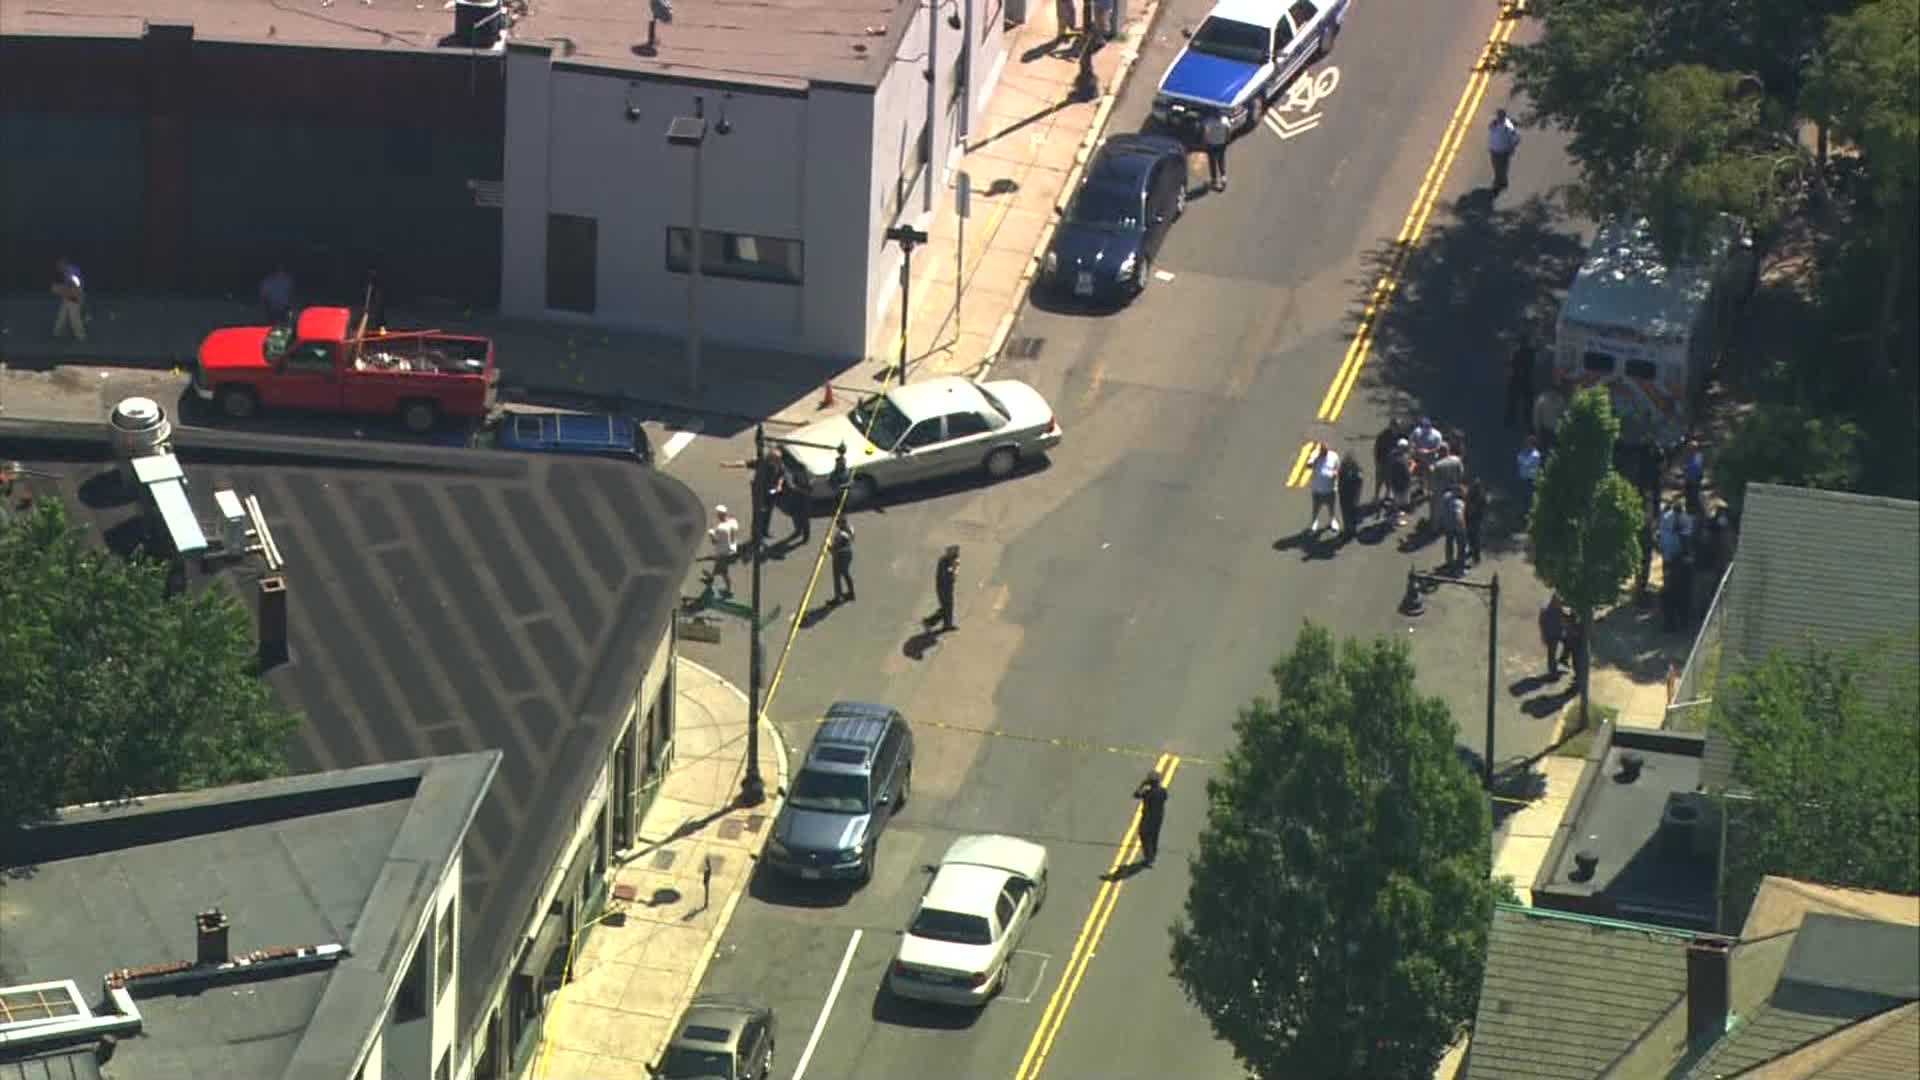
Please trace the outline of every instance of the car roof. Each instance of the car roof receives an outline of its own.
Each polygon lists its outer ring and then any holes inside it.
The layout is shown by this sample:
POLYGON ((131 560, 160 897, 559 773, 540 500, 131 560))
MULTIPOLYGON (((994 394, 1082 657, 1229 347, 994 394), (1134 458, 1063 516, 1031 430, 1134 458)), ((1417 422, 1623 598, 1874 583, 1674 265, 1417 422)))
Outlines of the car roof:
POLYGON ((947 911, 991 917, 1000 892, 1011 875, 1007 871, 968 863, 952 863, 939 867, 922 901, 922 906, 947 911))
POLYGON ((736 1047, 746 1024, 760 1015, 765 1010, 713 1002, 696 1002, 688 1008, 673 1042, 677 1045, 707 1049, 730 1051, 736 1047), (724 1032, 725 1039, 711 1039, 691 1037, 686 1033, 695 1028, 704 1028, 724 1032))
POLYGON ((1036 877, 1044 868, 1047 853, 1042 845, 1016 837, 999 834, 973 834, 959 837, 952 841, 941 860, 941 866, 972 865, 990 868, 1031 878, 1036 877))
MULTIPOLYGON (((1293 0, 1220 0, 1209 13, 1209 17, 1216 17, 1231 21, 1255 25, 1270 29, 1291 6, 1293 0)), ((1315 0, 1315 8, 1324 7, 1333 0, 1315 0)))
POLYGON ((889 399, 913 422, 961 411, 978 411, 986 404, 973 380, 958 376, 942 376, 918 381, 894 388, 888 392, 889 399))
POLYGON ((830 708, 817 729, 807 753, 806 767, 829 771, 864 772, 896 712, 888 707, 855 703, 840 703, 830 708))
POLYGON ((1160 156, 1172 156, 1185 157, 1185 147, 1179 140, 1163 135, 1147 133, 1120 133, 1107 138, 1101 145, 1105 153, 1111 155, 1123 154, 1140 156, 1149 161, 1160 156))

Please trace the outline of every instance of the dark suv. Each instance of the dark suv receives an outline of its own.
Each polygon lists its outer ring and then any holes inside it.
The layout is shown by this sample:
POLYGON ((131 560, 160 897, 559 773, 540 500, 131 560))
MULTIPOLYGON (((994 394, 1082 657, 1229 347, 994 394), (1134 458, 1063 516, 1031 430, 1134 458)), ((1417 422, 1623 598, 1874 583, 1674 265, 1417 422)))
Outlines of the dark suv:
POLYGON ((788 792, 765 851, 765 861, 779 871, 807 880, 852 879, 864 882, 872 876, 881 833, 906 802, 912 784, 913 734, 901 712, 884 705, 843 702, 831 705, 788 792))

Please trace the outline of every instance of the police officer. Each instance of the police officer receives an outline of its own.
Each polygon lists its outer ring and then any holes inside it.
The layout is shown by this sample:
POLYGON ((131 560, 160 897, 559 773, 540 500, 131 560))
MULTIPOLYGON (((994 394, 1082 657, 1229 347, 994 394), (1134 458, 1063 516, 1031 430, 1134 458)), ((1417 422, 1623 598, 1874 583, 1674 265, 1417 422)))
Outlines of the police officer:
POLYGON ((853 559, 853 544, 854 534, 849 521, 843 516, 838 518, 834 526, 830 543, 834 593, 833 602, 837 604, 843 602, 850 603, 855 600, 855 588, 851 570, 853 559))

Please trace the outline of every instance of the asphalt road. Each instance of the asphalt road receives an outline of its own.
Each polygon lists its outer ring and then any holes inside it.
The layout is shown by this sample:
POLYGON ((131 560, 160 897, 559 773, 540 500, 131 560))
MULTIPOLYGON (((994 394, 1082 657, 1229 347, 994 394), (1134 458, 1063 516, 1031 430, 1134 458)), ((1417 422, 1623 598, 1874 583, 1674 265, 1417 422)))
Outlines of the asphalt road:
MULTIPOLYGON (((1417 620, 1396 614, 1409 565, 1430 569, 1439 555, 1372 533, 1334 552, 1299 542, 1308 496, 1286 484, 1305 438, 1365 449, 1389 412, 1425 410, 1470 432, 1470 460, 1496 484, 1496 515, 1514 521, 1508 483, 1517 436, 1498 428, 1506 339, 1571 276, 1581 238, 1533 195, 1568 178, 1552 136, 1530 131, 1500 198, 1485 194, 1484 123, 1506 90, 1498 83, 1467 102, 1458 159, 1430 186, 1429 170, 1497 16, 1497 7, 1374 0, 1356 7, 1334 54, 1311 72, 1327 95, 1279 112, 1285 132, 1256 128, 1230 150, 1230 191, 1196 198, 1157 261, 1162 275, 1130 309, 1106 317, 1028 308, 1012 333, 1021 357, 1002 359, 993 376, 1029 381, 1055 403, 1067 440, 1045 465, 1002 484, 963 483, 915 492, 854 517, 860 602, 831 610, 806 590, 819 540, 766 566, 767 662, 778 667, 770 709, 798 752, 833 699, 878 699, 901 706, 919 729, 915 801, 886 835, 877 879, 864 890, 800 889, 763 877, 735 915, 704 989, 765 997, 783 1020, 775 1075, 793 1077, 818 1023, 805 1077, 1238 1076, 1233 1060, 1168 976, 1167 931, 1186 895, 1184 864, 1202 825, 1205 779, 1230 745, 1237 708, 1270 686, 1266 668, 1308 617, 1344 633, 1408 635, 1426 688, 1450 702, 1469 746, 1484 742, 1487 608, 1475 592, 1442 588, 1417 620), (955 834, 1009 831, 1048 844, 1054 863, 1052 896, 1030 931, 1006 993, 975 1017, 907 1007, 878 988, 931 865, 955 834), (1178 756, 1160 865, 1105 885, 1132 818, 1131 788, 1163 752, 1178 756), (1403 285, 1399 304, 1367 322, 1373 352, 1330 420, 1320 419, 1375 281, 1389 269, 1403 285), (962 545, 958 632, 930 639, 917 622, 932 607, 932 563, 949 542, 962 545), (1393 254, 1410 209, 1432 204, 1420 249, 1403 263, 1393 254), (804 612, 790 653, 783 648, 795 612, 804 612)), ((1537 752, 1548 743, 1543 701, 1525 679, 1538 662, 1532 614, 1543 598, 1507 529, 1495 528, 1478 581, 1502 573, 1496 759, 1537 752)), ((1112 117, 1115 131, 1144 123, 1156 80, 1207 3, 1170 0, 1112 117)), ((699 439, 669 465, 712 501, 745 507, 745 473, 720 468, 749 447, 699 439)), ((729 620, 719 645, 686 645, 690 655, 745 681, 744 622, 729 620)))

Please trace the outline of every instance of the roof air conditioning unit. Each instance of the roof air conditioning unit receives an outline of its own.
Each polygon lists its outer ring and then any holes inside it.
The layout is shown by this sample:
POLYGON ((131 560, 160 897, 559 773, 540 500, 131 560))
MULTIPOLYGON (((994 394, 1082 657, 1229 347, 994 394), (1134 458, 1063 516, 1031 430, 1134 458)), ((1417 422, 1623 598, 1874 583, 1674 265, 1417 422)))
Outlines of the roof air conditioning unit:
POLYGON ((214 492, 215 503, 220 519, 220 538, 222 553, 230 558, 245 555, 252 532, 247 512, 237 493, 229 489, 219 489, 214 492))
POLYGON ((112 448, 123 478, 130 482, 134 480, 131 464, 135 459, 171 453, 171 426, 163 408, 153 399, 142 397, 129 397, 116 404, 110 414, 109 423, 112 448))

